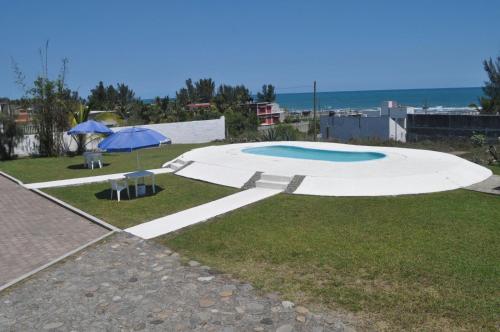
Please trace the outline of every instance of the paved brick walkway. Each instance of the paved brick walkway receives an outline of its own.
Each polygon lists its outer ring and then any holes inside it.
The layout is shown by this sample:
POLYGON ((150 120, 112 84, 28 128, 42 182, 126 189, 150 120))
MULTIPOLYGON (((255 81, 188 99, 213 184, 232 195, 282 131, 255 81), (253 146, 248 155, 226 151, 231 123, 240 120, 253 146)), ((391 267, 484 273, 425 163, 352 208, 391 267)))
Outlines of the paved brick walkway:
POLYGON ((108 231, 30 191, 0 175, 0 286, 32 270, 42 266, 59 257, 107 233, 108 231))

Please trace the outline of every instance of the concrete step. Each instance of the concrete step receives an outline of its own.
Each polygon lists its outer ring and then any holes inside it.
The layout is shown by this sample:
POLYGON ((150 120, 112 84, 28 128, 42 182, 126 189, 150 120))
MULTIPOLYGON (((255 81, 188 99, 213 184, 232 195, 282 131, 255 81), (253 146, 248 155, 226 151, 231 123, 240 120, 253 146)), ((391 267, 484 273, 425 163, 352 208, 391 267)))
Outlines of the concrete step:
POLYGON ((285 182, 289 183, 292 179, 292 177, 283 176, 279 175, 266 174, 262 174, 260 180, 268 181, 281 182, 285 182))
POLYGON ((281 181, 276 181, 262 180, 263 179, 256 181, 255 185, 256 185, 257 188, 261 188, 276 189, 282 190, 286 189, 289 183, 287 180, 287 182, 281 181))
POLYGON ((175 163, 183 165, 184 165, 188 162, 183 161, 185 160, 179 159, 177 159, 173 162, 175 163))
POLYGON ((174 170, 175 171, 183 167, 185 165, 180 163, 179 164, 176 160, 175 162, 173 162, 169 164, 168 163, 168 167, 174 170))

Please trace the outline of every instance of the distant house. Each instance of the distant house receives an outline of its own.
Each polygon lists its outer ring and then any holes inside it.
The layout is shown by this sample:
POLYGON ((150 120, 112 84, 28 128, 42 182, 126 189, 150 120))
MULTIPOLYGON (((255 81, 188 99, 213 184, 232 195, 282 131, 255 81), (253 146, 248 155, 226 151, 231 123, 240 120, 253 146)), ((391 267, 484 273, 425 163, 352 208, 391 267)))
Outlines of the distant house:
POLYGON ((19 124, 26 125, 31 123, 31 117, 28 111, 28 110, 20 108, 16 110, 16 117, 15 122, 19 124))
POLYGON ((252 111, 256 112, 257 116, 259 120, 259 124, 264 126, 278 124, 284 120, 284 111, 280 109, 279 104, 275 103, 265 102, 258 102, 254 103, 248 103, 249 106, 252 111))
POLYGON ((192 112, 205 111, 209 111, 211 108, 211 104, 209 103, 191 103, 187 105, 186 106, 188 111, 192 112))
POLYGON ((26 125, 31 123, 31 117, 29 113, 29 110, 16 105, 12 104, 8 98, 0 98, 0 113, 5 114, 11 114, 15 115, 15 122, 21 125, 26 125))
POLYGON ((328 114, 320 116, 320 130, 323 139, 336 139, 342 141, 348 141, 352 139, 368 139, 393 140, 406 142, 407 114, 414 114, 414 108, 405 106, 400 106, 394 101, 388 101, 382 103, 379 113, 372 110, 369 112, 358 111, 350 112, 329 112, 328 114))
POLYGON ((7 98, 0 98, 0 113, 2 114, 6 114, 10 113, 11 108, 10 104, 10 100, 7 98))

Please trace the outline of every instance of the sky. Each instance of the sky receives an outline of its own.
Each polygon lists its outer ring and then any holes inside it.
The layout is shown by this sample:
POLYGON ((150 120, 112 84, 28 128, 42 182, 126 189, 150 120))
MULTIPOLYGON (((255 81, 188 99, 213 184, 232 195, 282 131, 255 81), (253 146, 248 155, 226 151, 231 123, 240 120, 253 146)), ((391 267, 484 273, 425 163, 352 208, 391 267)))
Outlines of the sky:
POLYGON ((256 93, 264 83, 274 84, 278 93, 311 92, 313 80, 317 81, 319 91, 338 91, 481 86, 486 78, 482 65, 483 59, 500 55, 500 0, 411 0, 293 1, 180 0, 176 1, 68 1, 56 0, 48 1, 0 0, 0 97, 18 98, 23 92, 16 83, 12 67, 12 58, 20 66, 28 84, 42 71, 38 51, 48 39, 49 76, 56 77, 60 69, 61 59, 69 59, 67 82, 69 87, 84 96, 101 80, 106 84, 126 83, 142 98, 168 95, 173 96, 186 79, 213 78, 217 84, 244 84, 256 93))

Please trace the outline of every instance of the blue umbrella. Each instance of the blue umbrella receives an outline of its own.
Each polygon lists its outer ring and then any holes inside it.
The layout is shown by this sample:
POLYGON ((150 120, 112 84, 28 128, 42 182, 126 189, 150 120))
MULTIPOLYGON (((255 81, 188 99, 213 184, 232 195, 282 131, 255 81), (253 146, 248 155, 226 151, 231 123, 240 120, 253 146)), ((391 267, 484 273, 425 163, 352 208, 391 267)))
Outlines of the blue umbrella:
POLYGON ((103 123, 92 120, 88 120, 79 124, 72 128, 68 131, 68 135, 72 135, 89 134, 93 133, 98 134, 103 134, 108 135, 113 133, 113 131, 111 130, 105 125, 103 123))
MULTIPOLYGON (((140 149, 145 148, 158 146, 162 143, 166 143, 170 141, 170 139, 159 133, 151 129, 133 127, 131 128, 127 128, 114 133, 106 138, 98 144, 99 148, 108 152, 129 152, 140 149)), ((137 152, 137 164, 139 169, 139 158, 137 152)))

